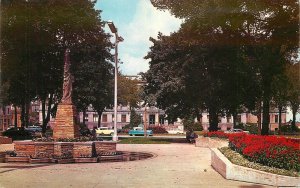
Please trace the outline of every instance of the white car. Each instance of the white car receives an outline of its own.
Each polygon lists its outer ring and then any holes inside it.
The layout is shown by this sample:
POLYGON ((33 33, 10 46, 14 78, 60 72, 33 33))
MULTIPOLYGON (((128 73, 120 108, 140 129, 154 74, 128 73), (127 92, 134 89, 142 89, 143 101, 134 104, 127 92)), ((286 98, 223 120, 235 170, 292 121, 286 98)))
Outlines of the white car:
POLYGON ((176 129, 172 129, 174 130, 169 130, 167 131, 169 135, 170 134, 184 134, 184 131, 182 130, 176 129))
POLYGON ((112 129, 107 128, 109 127, 100 127, 96 129, 96 134, 99 135, 109 135, 113 136, 114 134, 114 130, 112 129))

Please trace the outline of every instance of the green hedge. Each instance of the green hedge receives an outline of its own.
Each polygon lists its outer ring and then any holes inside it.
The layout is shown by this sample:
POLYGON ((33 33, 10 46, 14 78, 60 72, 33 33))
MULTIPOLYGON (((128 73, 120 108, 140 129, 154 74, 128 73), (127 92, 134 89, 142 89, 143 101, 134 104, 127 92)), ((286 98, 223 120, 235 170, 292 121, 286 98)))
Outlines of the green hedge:
POLYGON ((24 130, 20 130, 13 128, 8 130, 7 130, 3 132, 3 136, 7 136, 8 137, 13 139, 11 140, 23 140, 32 139, 32 134, 28 131, 24 130))

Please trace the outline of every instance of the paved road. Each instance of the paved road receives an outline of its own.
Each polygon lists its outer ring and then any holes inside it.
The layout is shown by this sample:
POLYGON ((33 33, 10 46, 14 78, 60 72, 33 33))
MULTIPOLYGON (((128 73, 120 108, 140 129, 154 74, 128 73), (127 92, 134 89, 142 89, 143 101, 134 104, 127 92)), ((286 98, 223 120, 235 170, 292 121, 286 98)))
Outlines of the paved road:
POLYGON ((124 151, 137 151, 150 152, 156 154, 156 157, 144 160, 138 161, 107 163, 65 164, 44 164, 38 165, 6 163, 0 163, 0 187, 19 187, 41 187, 45 188, 50 187, 86 187, 90 188, 95 187, 106 188, 123 187, 154 188, 158 187, 167 188, 195 188, 208 187, 232 188, 236 187, 243 188, 260 188, 265 186, 249 183, 226 180, 211 168, 210 163, 210 150, 207 148, 200 148, 190 144, 182 143, 174 143, 176 144, 142 145, 138 145, 118 144, 117 149, 124 151))
MULTIPOLYGON (((173 138, 171 139, 176 138, 186 138, 186 136, 184 135, 154 135, 152 136, 148 136, 148 138, 173 138)), ((142 138, 145 136, 136 136, 122 135, 118 135, 118 138, 133 138, 137 137, 142 138)), ((99 136, 101 139, 101 137, 106 138, 112 138, 112 136, 99 136)))

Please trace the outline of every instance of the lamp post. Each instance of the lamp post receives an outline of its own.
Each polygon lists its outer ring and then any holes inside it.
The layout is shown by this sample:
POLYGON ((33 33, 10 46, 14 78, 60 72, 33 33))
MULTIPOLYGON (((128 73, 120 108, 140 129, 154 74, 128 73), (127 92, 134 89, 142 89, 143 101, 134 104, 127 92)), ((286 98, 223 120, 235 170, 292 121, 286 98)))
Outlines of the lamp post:
POLYGON ((120 35, 119 37, 117 29, 112 21, 107 21, 107 23, 111 31, 111 32, 115 34, 115 41, 114 45, 115 49, 115 58, 114 56, 115 64, 115 73, 114 90, 114 130, 113 141, 118 141, 117 130, 117 84, 118 66, 118 43, 124 41, 124 40, 120 35))

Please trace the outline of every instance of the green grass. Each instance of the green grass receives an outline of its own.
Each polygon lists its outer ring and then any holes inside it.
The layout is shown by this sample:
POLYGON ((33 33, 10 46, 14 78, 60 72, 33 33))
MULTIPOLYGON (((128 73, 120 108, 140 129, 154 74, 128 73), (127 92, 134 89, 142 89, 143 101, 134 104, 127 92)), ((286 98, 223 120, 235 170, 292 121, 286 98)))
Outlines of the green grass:
POLYGON ((208 131, 194 131, 197 135, 202 136, 203 136, 204 133, 208 131))
POLYGON ((228 147, 224 147, 219 149, 223 155, 229 159, 232 163, 237 165, 246 167, 254 169, 271 173, 276 174, 295 177, 300 177, 300 172, 292 171, 266 166, 253 162, 251 162, 238 153, 232 150, 228 147))
POLYGON ((172 143, 185 142, 185 139, 179 139, 163 138, 147 138, 141 137, 138 137, 134 138, 120 138, 120 140, 119 144, 168 144, 172 143))

